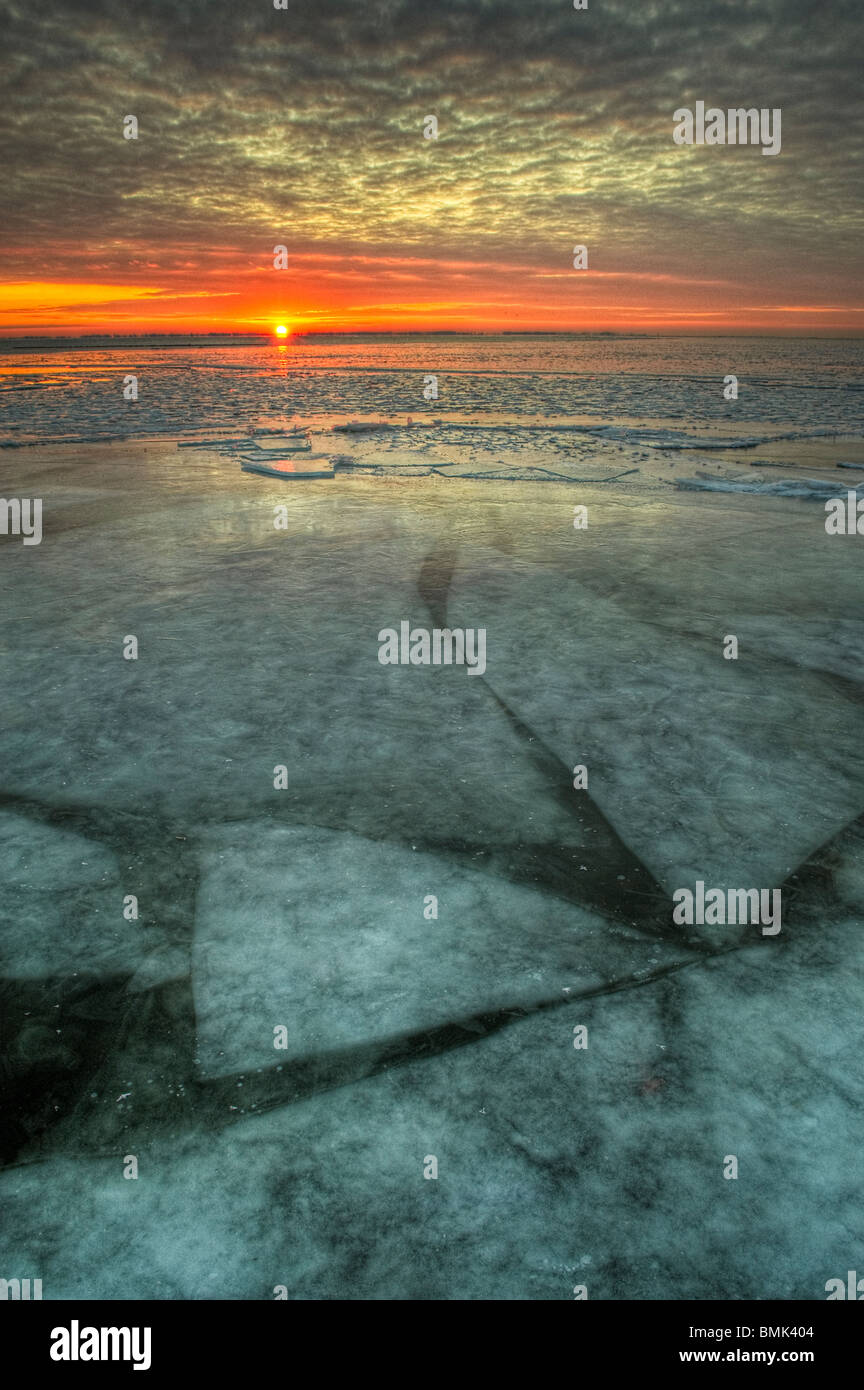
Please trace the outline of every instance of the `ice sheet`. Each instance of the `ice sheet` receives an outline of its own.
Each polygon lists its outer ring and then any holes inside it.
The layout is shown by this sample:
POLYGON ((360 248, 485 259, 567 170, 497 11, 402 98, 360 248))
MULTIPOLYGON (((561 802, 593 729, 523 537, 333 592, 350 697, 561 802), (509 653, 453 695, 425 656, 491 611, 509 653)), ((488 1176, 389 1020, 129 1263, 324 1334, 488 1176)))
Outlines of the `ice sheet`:
POLYGON ((860 564, 855 538, 826 537, 819 507, 795 499, 562 485, 338 476, 293 493, 285 530, 272 525, 286 491, 203 452, 132 448, 105 456, 82 447, 77 456, 16 450, 16 491, 46 498, 43 545, 4 540, 0 743, 4 969, 0 1017, 18 1085, 43 1098, 0 1181, 6 1266, 44 1278, 45 1296, 271 1298, 278 1283, 296 1297, 566 1298, 584 1281, 592 1298, 823 1297, 825 1280, 853 1265, 861 1132, 853 1051, 861 980, 861 836, 861 749, 860 564), (783 876, 790 905, 780 938, 671 931, 668 892, 685 873, 745 885, 783 876), (488 671, 380 665, 377 633, 404 620, 426 627, 449 621, 488 630, 488 671), (588 764, 590 802, 571 786, 574 763, 588 764), (140 1155, 141 1180, 122 1181, 122 1156, 140 1155), (727 1153, 742 1162, 737 1184, 721 1177, 727 1153), (721 657, 726 633, 739 635, 738 662, 721 657), (139 896, 140 920, 123 920, 125 894, 139 896), (573 505, 589 506, 588 530, 573 530, 573 505), (139 637, 138 662, 122 659, 125 635, 139 637), (439 1157, 439 1180, 423 1181, 426 1155, 439 1157), (438 919, 422 917, 427 894, 439 897, 438 919), (588 1027, 588 1049, 573 1048, 575 1026, 588 1027))

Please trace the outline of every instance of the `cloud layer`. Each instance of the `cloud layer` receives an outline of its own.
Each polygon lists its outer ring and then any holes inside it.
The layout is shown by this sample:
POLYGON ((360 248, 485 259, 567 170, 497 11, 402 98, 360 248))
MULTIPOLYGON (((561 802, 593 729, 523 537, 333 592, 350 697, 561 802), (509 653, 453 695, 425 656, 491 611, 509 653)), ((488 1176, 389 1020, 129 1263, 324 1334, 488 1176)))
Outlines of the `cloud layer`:
POLYGON ((38 297, 23 317, 19 302, 4 305, 0 333, 25 326, 269 328, 275 316, 303 326, 601 327, 855 331, 860 327, 861 164, 862 124, 857 61, 864 25, 858 3, 791 0, 590 0, 587 12, 558 0, 293 0, 277 11, 270 0, 61 1, 45 9, 17 0, 2 6, 4 100, 0 128, 7 172, 0 274, 3 280, 91 284, 77 304, 38 297), (782 108, 783 152, 766 159, 758 147, 679 147, 672 142, 672 111, 701 99, 715 106, 782 108), (117 284, 153 292, 112 302, 101 291, 117 284), (572 270, 574 244, 589 246, 589 272, 572 270), (276 244, 289 247, 289 270, 272 269, 276 244), (139 139, 123 139, 123 118, 137 116, 139 139), (439 139, 423 139, 424 118, 437 116, 439 139))

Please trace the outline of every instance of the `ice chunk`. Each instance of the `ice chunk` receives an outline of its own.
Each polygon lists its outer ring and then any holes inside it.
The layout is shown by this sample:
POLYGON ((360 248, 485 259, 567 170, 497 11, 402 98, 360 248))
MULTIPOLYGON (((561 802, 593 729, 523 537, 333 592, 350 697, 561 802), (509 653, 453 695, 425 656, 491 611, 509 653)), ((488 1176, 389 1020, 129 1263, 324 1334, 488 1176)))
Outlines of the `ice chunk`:
MULTIPOLYGON (((663 529, 665 548, 652 568, 631 526, 598 524, 598 505, 593 528, 576 534, 567 559, 563 541, 546 543, 546 556, 529 546, 507 556, 473 552, 455 572, 447 608, 449 625, 487 627, 487 671, 482 679, 560 760, 563 775, 577 763, 588 766, 590 794, 620 834, 670 892, 703 879, 709 887, 778 887, 801 858, 855 817, 862 809, 861 708, 858 693, 822 675, 826 638, 814 646, 812 623, 802 631, 797 595, 818 606, 827 628, 838 619, 852 577, 838 554, 827 556, 821 527, 790 548, 786 529, 750 531, 744 518, 737 528, 734 566, 718 562, 708 531, 711 523, 690 511, 663 529), (738 660, 723 659, 725 635, 739 637, 738 660)), ((835 641, 828 669, 836 669, 839 647, 835 641)))
POLYGON ((276 828, 249 822, 206 832, 202 881, 197 901, 194 955, 194 985, 202 1064, 212 1074, 269 1066, 291 1058, 396 1037, 506 1006, 530 1005, 607 987, 611 980, 640 978, 659 965, 692 958, 684 945, 660 943, 606 922, 584 909, 434 854, 314 827, 276 828), (274 1049, 274 1029, 285 1028, 284 1048, 274 1049))

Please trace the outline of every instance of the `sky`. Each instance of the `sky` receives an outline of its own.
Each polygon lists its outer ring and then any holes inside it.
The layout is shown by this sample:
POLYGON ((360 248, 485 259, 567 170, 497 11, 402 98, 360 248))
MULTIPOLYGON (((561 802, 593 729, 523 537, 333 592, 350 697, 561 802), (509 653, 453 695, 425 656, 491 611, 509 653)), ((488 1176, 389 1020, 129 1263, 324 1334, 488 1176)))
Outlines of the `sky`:
POLYGON ((864 19, 862 0, 592 0, 578 12, 570 0, 286 0, 286 10, 262 0, 0 0, 0 145, 3 167, 0 245, 0 335, 292 331, 552 330, 667 333, 859 334, 864 326, 860 64, 864 19), (781 108, 782 151, 766 157, 759 146, 675 144, 673 113, 701 100, 714 107, 781 108), (587 246, 587 269, 573 269, 574 246, 587 246), (128 115, 138 119, 138 139, 123 138, 128 115), (286 246, 287 269, 274 269, 275 247, 286 246), (438 121, 438 139, 423 137, 429 115, 438 121))

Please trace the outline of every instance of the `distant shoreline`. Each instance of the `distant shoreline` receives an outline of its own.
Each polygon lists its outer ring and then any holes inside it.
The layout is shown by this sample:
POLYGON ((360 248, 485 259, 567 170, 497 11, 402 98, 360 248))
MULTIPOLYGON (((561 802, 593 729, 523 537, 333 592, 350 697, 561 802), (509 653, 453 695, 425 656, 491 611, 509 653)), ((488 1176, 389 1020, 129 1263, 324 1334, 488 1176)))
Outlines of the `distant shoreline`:
POLYGON ((76 336, 26 336, 0 337, 0 353, 107 349, 131 345, 178 349, 196 347, 274 345, 284 346, 309 342, 392 341, 410 339, 461 339, 542 338, 579 339, 584 341, 623 340, 649 340, 702 341, 706 339, 792 341, 859 341, 864 334, 828 334, 700 333, 588 332, 557 330, 503 330, 499 332, 460 330, 430 330, 426 331, 379 331, 307 332, 292 334, 289 338, 278 340, 270 333, 80 335, 76 336))

